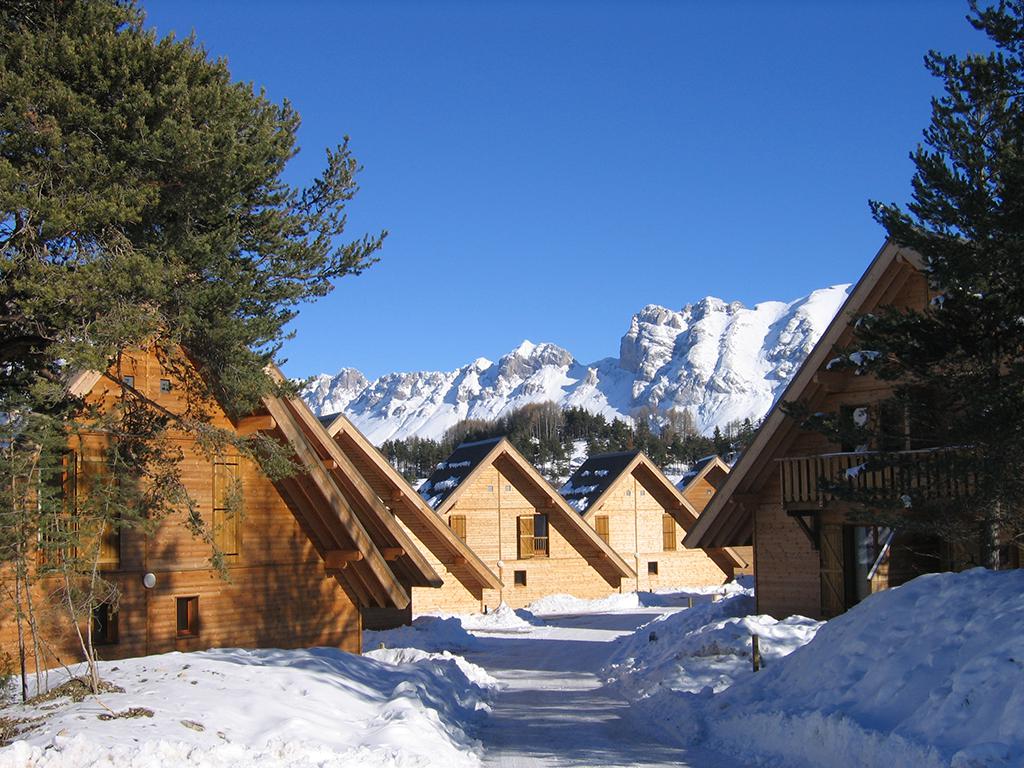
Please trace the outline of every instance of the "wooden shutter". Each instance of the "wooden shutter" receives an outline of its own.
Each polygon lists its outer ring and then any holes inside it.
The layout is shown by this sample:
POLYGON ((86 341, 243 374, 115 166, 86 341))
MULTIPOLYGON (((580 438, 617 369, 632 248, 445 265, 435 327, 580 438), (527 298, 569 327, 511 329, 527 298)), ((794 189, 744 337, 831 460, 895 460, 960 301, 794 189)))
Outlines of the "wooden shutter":
POLYGON ((466 542, 466 517, 463 515, 452 515, 449 519, 449 526, 455 535, 464 542, 466 542))
POLYGON ((820 576, 821 610, 823 618, 831 618, 844 612, 846 606, 845 593, 845 583, 843 563, 843 530, 841 525, 835 524, 821 525, 820 536, 820 576))
POLYGON ((213 504, 212 531, 215 544, 223 555, 232 556, 239 554, 241 505, 242 501, 238 457, 225 457, 214 460, 213 483, 213 504))
POLYGON ((533 515, 524 515, 518 517, 518 559, 528 559, 533 557, 534 553, 534 524, 533 515))
POLYGON ((609 543, 609 519, 607 515, 595 516, 595 529, 599 537, 607 544, 609 543))
POLYGON ((69 462, 74 465, 74 499, 75 519, 69 523, 73 529, 80 531, 79 540, 83 548, 78 554, 83 557, 92 557, 94 544, 99 547, 98 564, 102 569, 117 569, 120 564, 120 536, 119 527, 113 520, 120 517, 120 511, 115 507, 119 502, 115 479, 111 479, 104 457, 78 455, 69 458, 69 462))
POLYGON ((673 551, 677 549, 676 540, 676 527, 674 518, 666 513, 663 517, 663 551, 673 551))

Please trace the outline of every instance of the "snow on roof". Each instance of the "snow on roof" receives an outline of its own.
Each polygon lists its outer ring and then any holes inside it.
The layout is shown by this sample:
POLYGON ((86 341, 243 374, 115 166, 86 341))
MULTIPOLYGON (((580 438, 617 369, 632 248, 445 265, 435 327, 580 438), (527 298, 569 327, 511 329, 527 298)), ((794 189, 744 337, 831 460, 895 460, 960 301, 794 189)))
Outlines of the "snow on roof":
POLYGON ((676 486, 679 490, 683 490, 702 472, 705 467, 717 457, 717 454, 711 454, 697 460, 682 476, 676 486))
POLYGON ((640 451, 628 451, 598 455, 588 458, 558 491, 568 503, 582 515, 586 513, 589 508, 616 480, 640 451))
POLYGON ((480 441, 461 443, 444 462, 439 463, 428 479, 417 489, 419 493, 434 510, 438 509, 451 494, 472 472, 502 438, 498 437, 480 441))

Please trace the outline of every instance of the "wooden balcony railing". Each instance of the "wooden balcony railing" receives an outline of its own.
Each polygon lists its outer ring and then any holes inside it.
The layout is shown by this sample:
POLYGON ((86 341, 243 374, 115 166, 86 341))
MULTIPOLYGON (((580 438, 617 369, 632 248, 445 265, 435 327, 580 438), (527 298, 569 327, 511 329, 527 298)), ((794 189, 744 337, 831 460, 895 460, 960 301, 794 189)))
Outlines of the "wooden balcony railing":
POLYGON ((974 476, 966 467, 963 450, 943 448, 883 454, 869 452, 839 453, 779 459, 783 505, 790 509, 805 509, 820 508, 829 502, 844 498, 847 494, 861 501, 892 501, 908 495, 910 499, 957 498, 971 495, 974 488, 974 476))

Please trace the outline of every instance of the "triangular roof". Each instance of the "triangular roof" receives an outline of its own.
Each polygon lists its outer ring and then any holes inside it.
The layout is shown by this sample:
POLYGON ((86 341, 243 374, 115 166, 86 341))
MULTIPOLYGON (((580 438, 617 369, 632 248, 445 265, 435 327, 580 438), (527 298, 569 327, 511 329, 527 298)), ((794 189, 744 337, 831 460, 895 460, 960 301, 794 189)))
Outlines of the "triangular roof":
MULTIPOLYGON (((263 431, 276 435, 292 449, 303 471, 274 482, 325 563, 325 567, 359 606, 406 608, 410 601, 408 586, 440 586, 441 579, 382 505, 376 507, 362 499, 358 488, 345 487, 329 454, 334 443, 304 402, 297 398, 266 395, 259 411, 233 422, 240 433, 263 431)), ((110 374, 85 371, 69 376, 67 391, 71 396, 84 398, 104 377, 121 386, 110 374)), ((276 368, 270 367, 267 373, 279 383, 284 377, 276 368)), ((348 477, 349 485, 360 486, 361 477, 348 477)))
POLYGON ((923 263, 919 253, 887 241, 875 257, 811 352, 763 421, 751 444, 733 468, 724 484, 712 498, 695 525, 684 538, 684 545, 693 548, 742 545, 750 540, 753 530, 752 494, 777 470, 772 459, 785 450, 799 433, 799 426, 782 411, 783 403, 814 399, 823 396, 829 377, 826 368, 835 347, 844 344, 852 334, 851 321, 853 317, 889 303, 899 293, 914 274, 923 271, 923 263))
POLYGON ((591 455, 559 489, 559 492, 576 511, 583 515, 602 498, 612 485, 617 481, 640 454, 639 450, 591 455))
POLYGON ((484 588, 500 589, 503 583, 486 565, 451 529, 406 480, 346 417, 340 413, 318 418, 328 432, 374 489, 378 496, 386 502, 398 517, 460 581, 472 580, 484 588))
MULTIPOLYGON (((674 516, 685 531, 689 531, 699 518, 699 513, 653 461, 640 451, 596 455, 588 458, 562 487, 564 493, 568 493, 567 501, 586 521, 595 516, 620 483, 633 474, 637 477, 661 505, 674 516), (580 500, 587 501, 584 507, 577 506, 580 500), (595 491, 588 490, 595 485, 595 491)), ((728 548, 722 548, 731 566, 746 566, 746 561, 735 552, 728 548)))
POLYGON ((484 440, 462 443, 456 447, 450 456, 436 466, 434 471, 418 489, 419 495, 435 510, 439 510, 446 501, 490 454, 493 449, 505 438, 498 437, 484 440))
POLYGON ((442 489, 443 495, 435 508, 438 514, 446 514, 454 508, 465 489, 484 467, 495 465, 499 471, 515 483, 520 492, 532 496, 537 506, 548 514, 549 522, 600 573, 610 581, 616 578, 634 578, 636 573, 565 500, 515 448, 506 437, 461 444, 431 477, 442 483, 448 477, 457 477, 458 481, 442 489))
POLYGON ((730 466, 718 454, 712 454, 697 460, 675 485, 679 490, 685 492, 693 484, 707 477, 715 471, 720 471, 727 475, 730 471, 730 466))

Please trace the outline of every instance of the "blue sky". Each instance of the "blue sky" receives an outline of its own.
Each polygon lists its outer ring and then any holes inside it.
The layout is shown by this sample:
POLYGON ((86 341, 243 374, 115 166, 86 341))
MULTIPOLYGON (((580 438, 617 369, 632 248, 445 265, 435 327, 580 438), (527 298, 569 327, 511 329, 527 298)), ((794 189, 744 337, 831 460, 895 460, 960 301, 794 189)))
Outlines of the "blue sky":
POLYGON ((822 2, 314 2, 143 0, 150 24, 161 34, 194 32, 214 57, 227 57, 234 77, 263 85, 273 100, 290 99, 303 117, 300 154, 287 169, 290 181, 308 181, 322 165, 323 151, 347 134, 364 169, 359 196, 349 209, 350 234, 390 230, 379 263, 361 276, 343 278, 331 295, 302 309, 284 353, 292 377, 355 366, 371 377, 395 370, 450 369, 481 356, 495 359, 525 338, 563 345, 584 363, 615 354, 632 314, 649 302, 677 308, 708 295, 739 301, 792 300, 820 287, 856 280, 883 240, 883 231, 870 217, 867 200, 905 201, 913 168, 907 154, 918 143, 940 84, 925 72, 921 58, 929 48, 957 53, 985 47, 985 39, 965 22, 966 2, 938 0, 822 2))

